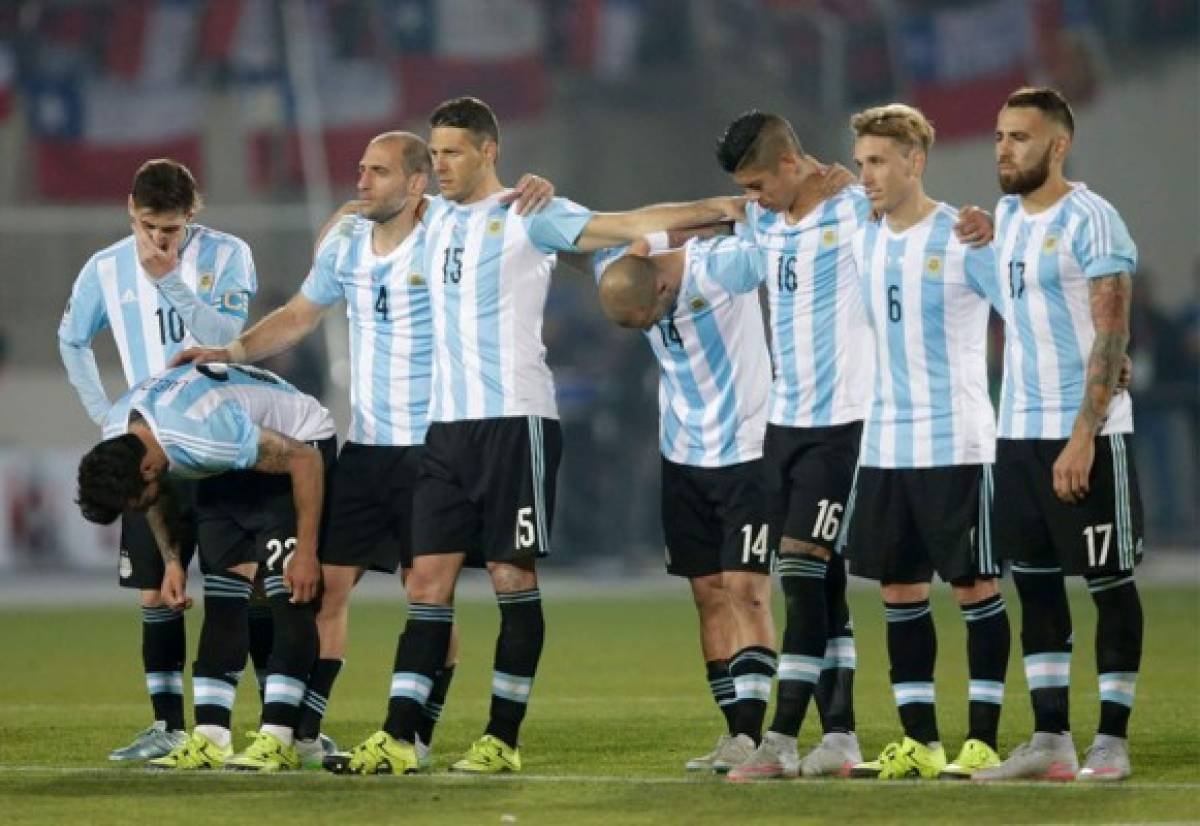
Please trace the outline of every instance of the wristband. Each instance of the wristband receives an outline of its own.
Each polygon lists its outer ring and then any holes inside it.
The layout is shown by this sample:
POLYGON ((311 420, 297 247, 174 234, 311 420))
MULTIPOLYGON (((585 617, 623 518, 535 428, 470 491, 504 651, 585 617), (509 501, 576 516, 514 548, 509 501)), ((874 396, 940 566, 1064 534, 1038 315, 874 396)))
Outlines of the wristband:
POLYGON ((670 249, 670 241, 668 232, 663 231, 646 234, 645 239, 649 246, 649 250, 651 254, 656 254, 664 252, 670 249))

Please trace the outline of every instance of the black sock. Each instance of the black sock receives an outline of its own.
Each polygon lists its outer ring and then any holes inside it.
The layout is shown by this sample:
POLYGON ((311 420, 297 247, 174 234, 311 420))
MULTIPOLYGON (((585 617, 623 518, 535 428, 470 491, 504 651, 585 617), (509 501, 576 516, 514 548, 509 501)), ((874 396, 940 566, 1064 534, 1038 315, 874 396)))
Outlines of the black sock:
POLYGON ((761 740, 762 727, 767 705, 770 699, 772 683, 777 670, 778 661, 776 653, 772 649, 762 646, 749 646, 740 650, 731 658, 729 667, 737 696, 737 710, 734 734, 747 734, 757 745, 761 740))
POLYGON ((326 713, 328 701, 335 681, 343 665, 343 659, 318 658, 307 679, 306 688, 295 729, 295 737, 299 740, 312 740, 320 734, 322 720, 326 713))
POLYGON ((733 735, 736 722, 736 712, 737 700, 733 682, 729 674, 728 660, 711 660, 706 662, 706 678, 714 701, 725 718, 728 732, 733 735))
POLYGON ((268 664, 268 674, 265 687, 261 724, 295 728, 306 689, 306 684, 317 658, 319 648, 315 603, 297 604, 289 602, 291 594, 280 575, 269 575, 263 580, 272 611, 274 637, 268 664))
POLYGON ((770 730, 793 737, 798 735, 812 694, 824 668, 828 631, 828 610, 826 602, 826 581, 829 564, 820 557, 803 554, 796 556, 780 556, 778 563, 781 586, 785 598, 786 622, 778 670, 777 706, 770 730))
POLYGON ((1070 664, 1072 649, 1072 622, 1061 570, 1054 568, 1035 568, 1014 564, 1011 568, 1022 606, 1021 637, 1025 675, 1030 692, 1036 732, 1059 734, 1070 730, 1069 707, 1070 664))
POLYGON ((986 599, 961 606, 967 629, 967 647, 969 670, 969 728, 968 739, 978 739, 996 750, 998 726, 1003 700, 1005 678, 1010 650, 1011 635, 1005 602, 1000 593, 986 599))
POLYGON ((428 746, 432 744, 435 727, 440 718, 454 673, 455 665, 441 667, 436 674, 427 700, 423 708, 423 713, 417 728, 416 734, 424 745, 428 746))
POLYGON ((263 595, 253 595, 248 611, 249 653, 255 674, 260 699, 262 703, 268 672, 268 662, 273 645, 274 629, 271 606, 263 595))
POLYGON ((1143 628, 1143 612, 1132 572, 1114 576, 1088 579, 1088 587, 1098 612, 1095 646, 1101 704, 1099 733, 1122 738, 1127 737, 1128 720, 1132 710, 1142 650, 1143 628))
POLYGON ((142 657, 146 683, 156 721, 163 721, 168 731, 185 729, 183 699, 183 667, 186 656, 186 628, 183 614, 165 606, 151 607, 142 606, 142 657))
POLYGON ((251 588, 250 580, 229 571, 218 574, 205 574, 204 579, 204 597, 205 611, 196 660, 193 667, 193 687, 196 725, 213 725, 229 729, 237 685, 247 658, 248 638, 246 611, 251 588))
POLYGON ((544 623, 540 590, 534 589, 497 595, 501 616, 501 626, 495 650, 490 717, 486 732, 513 747, 517 746, 519 729, 525 715, 533 680, 544 642, 544 623))
POLYGON ((382 728, 392 736, 411 743, 420 724, 438 670, 444 666, 450 644, 454 617, 454 606, 443 606, 424 603, 410 603, 405 628, 398 640, 389 696, 388 713, 382 728))
POLYGON ((890 674, 895 700, 906 736, 925 744, 939 740, 935 709, 934 670, 937 649, 936 634, 928 600, 908 603, 884 603, 887 622, 887 645, 890 663, 890 674))
POLYGON ((847 733, 855 731, 853 692, 856 663, 856 648, 846 595, 847 581, 845 560, 836 555, 827 565, 826 596, 828 638, 826 642, 824 667, 815 690, 815 699, 824 733, 847 733))

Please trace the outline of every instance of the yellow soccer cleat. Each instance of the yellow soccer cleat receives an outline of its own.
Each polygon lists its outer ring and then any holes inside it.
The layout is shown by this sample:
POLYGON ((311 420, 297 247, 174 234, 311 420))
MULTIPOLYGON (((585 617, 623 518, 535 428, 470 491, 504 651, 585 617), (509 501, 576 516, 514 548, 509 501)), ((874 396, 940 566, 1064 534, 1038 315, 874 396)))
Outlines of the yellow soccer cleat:
POLYGON ((253 739, 251 744, 242 752, 225 760, 225 768, 240 771, 274 772, 301 769, 301 761, 294 745, 284 743, 273 734, 262 731, 248 733, 253 739))
POLYGON ((933 747, 921 743, 906 736, 900 743, 891 743, 884 748, 876 760, 857 764, 850 770, 850 776, 856 778, 868 778, 885 780, 896 779, 936 778, 947 766, 944 748, 939 744, 933 747))
POLYGON ((1000 765, 1001 761, 996 751, 981 740, 975 739, 968 739, 963 745, 959 754, 954 761, 946 766, 938 776, 942 779, 971 779, 976 771, 1000 765))
POLYGON ((233 754, 231 746, 220 747, 204 735, 193 731, 185 742, 164 756, 150 760, 147 765, 152 768, 163 770, 204 770, 221 769, 233 754))
POLYGON ((492 774, 508 772, 520 772, 521 762, 518 749, 507 745, 500 739, 492 735, 485 734, 473 743, 465 755, 450 767, 450 771, 477 774, 492 774))
POLYGON ((381 729, 348 752, 329 755, 323 760, 323 767, 332 773, 369 775, 388 774, 414 774, 421 771, 421 765, 413 744, 395 738, 381 729))

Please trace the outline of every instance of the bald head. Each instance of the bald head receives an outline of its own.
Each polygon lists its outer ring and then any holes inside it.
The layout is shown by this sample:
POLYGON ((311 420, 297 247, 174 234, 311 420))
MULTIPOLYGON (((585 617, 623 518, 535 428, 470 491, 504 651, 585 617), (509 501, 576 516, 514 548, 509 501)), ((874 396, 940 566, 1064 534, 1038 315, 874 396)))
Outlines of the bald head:
POLYGON ((606 316, 621 327, 644 329, 657 321, 658 285, 654 266, 645 258, 632 255, 625 255, 615 261, 604 270, 599 287, 601 305, 606 316))
POLYGON ((371 140, 369 145, 378 146, 398 155, 401 161, 404 173, 408 175, 419 173, 430 174, 432 166, 428 146, 422 138, 415 134, 404 131, 389 131, 376 136, 371 140))

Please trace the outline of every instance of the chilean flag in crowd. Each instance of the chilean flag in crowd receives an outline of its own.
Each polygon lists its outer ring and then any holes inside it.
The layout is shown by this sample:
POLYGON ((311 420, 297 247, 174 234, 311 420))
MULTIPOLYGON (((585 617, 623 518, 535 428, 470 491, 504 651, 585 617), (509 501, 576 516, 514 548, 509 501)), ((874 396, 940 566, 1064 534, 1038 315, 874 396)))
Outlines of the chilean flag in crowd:
POLYGON ((1035 39, 1029 5, 1021 0, 991 0, 962 8, 945 8, 929 12, 904 15, 899 24, 900 57, 907 74, 909 100, 933 122, 939 139, 963 138, 990 132, 994 127, 996 115, 1009 93, 1029 82, 1035 60, 1035 39))
POLYGON ((99 19, 95 7, 71 7, 50 15, 42 32, 35 63, 23 84, 31 128, 36 186, 43 197, 62 200, 103 200, 124 195, 138 166, 149 157, 170 156, 186 164, 202 176, 200 127, 203 98, 198 86, 188 82, 185 61, 197 18, 192 0, 132 0, 111 6, 98 67, 88 47, 99 19))

